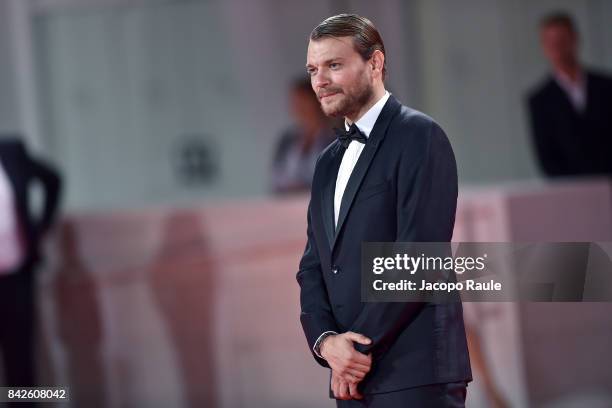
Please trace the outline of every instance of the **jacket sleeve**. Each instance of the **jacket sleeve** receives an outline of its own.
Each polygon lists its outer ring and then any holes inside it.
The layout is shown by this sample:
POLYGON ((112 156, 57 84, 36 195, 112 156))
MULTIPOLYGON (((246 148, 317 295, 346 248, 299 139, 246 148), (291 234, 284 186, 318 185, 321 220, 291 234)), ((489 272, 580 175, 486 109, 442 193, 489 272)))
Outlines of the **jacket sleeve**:
POLYGON ((534 149, 538 160, 540 169, 548 176, 559 176, 564 174, 562 159, 558 152, 557 142, 554 137, 552 126, 554 122, 547 119, 546 106, 540 103, 536 97, 533 96, 528 99, 528 112, 534 149))
MULTIPOLYGON (((450 242, 453 232, 458 192, 456 163, 450 143, 441 128, 432 121, 423 131, 430 133, 423 143, 415 143, 404 147, 398 168, 397 179, 397 242, 450 242)), ((386 352, 405 328, 419 313, 424 306, 425 302, 367 302, 349 330, 365 335, 373 341, 370 345, 355 344, 356 349, 366 354, 372 353, 375 360, 386 352)))
POLYGON ((329 367, 326 361, 315 354, 313 348, 316 341, 322 333, 329 331, 339 332, 338 328, 330 306, 328 294, 323 277, 320 259, 312 227, 312 207, 309 203, 307 219, 307 241, 304 253, 301 259, 298 272, 296 277, 300 287, 300 296, 301 312, 300 319, 309 347, 314 358, 319 364, 325 367, 329 367))

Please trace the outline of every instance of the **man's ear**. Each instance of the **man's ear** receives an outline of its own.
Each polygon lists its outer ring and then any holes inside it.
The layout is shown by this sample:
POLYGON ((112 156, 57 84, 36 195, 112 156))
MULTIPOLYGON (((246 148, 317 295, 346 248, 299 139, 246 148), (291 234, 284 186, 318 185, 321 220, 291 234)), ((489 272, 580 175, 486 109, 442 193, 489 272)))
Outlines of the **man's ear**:
POLYGON ((370 61, 372 69, 374 72, 378 72, 382 79, 382 75, 385 59, 385 55, 379 50, 375 50, 372 55, 370 61))

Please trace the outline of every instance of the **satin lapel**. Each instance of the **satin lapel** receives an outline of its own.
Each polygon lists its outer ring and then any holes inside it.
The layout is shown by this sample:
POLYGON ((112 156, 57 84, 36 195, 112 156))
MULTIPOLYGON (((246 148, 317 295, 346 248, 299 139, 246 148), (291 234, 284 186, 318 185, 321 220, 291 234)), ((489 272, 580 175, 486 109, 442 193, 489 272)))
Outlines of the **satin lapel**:
POLYGON ((322 173, 327 176, 323 187, 322 202, 322 206, 321 207, 323 212, 322 217, 330 248, 330 250, 334 239, 334 231, 335 227, 334 222, 334 202, 335 186, 338 172, 345 150, 337 141, 336 144, 330 148, 330 156, 325 168, 322 173))
POLYGON ((386 133, 389 123, 401 106, 397 100, 391 95, 383 108, 373 128, 371 133, 350 177, 343 196, 340 210, 338 222, 332 244, 332 251, 352 205, 354 199, 368 170, 378 148, 386 133))

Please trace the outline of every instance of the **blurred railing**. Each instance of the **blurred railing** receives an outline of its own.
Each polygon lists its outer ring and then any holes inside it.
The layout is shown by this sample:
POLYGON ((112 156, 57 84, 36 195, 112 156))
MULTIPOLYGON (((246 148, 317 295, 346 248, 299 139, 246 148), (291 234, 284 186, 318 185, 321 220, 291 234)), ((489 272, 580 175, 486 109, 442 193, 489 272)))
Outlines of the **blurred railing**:
MULTIPOLYGON (((335 406, 327 397, 328 374, 311 359, 299 322, 299 289, 294 277, 305 242, 307 196, 284 199, 256 200, 213 204, 200 208, 68 215, 49 248, 49 262, 40 275, 41 348, 40 369, 41 383, 72 386, 72 406, 308 407, 335 406)), ((557 304, 484 303, 466 305, 466 323, 482 337, 483 351, 490 364, 495 381, 512 406, 540 406, 577 398, 609 398, 612 387, 612 356, 606 349, 612 342, 612 305, 607 303, 557 304)), ((517 185, 488 189, 461 189, 454 241, 612 241, 612 189, 609 180, 587 180, 535 185, 517 185)), ((468 389, 469 406, 490 406, 475 370, 475 381, 468 389)))

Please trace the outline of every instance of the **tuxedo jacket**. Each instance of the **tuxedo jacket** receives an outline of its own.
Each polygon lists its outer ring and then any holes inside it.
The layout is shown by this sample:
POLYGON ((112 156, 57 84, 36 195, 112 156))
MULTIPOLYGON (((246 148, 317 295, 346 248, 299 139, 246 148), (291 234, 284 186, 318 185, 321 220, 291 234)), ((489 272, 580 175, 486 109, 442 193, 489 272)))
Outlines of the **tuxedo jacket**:
POLYGON ((612 78, 587 70, 586 75, 586 107, 584 112, 576 111, 566 93, 551 75, 528 96, 528 103, 534 147, 542 169, 547 176, 564 176, 598 174, 612 175, 612 78))
MULTIPOLYGON (((472 380, 461 303, 438 304, 421 302, 389 303, 361 303, 361 242, 450 242, 453 231, 458 191, 456 164, 451 146, 443 130, 427 115, 401 105, 392 95, 383 107, 351 175, 342 199, 337 225, 334 229, 334 190, 339 167, 345 150, 337 140, 321 153, 316 166, 308 211, 307 243, 296 277, 300 286, 301 322, 311 351, 318 337, 325 331, 360 333, 373 340, 370 346, 355 344, 356 350, 373 355, 372 369, 359 386, 364 394, 388 392, 422 385, 472 380)), ((313 354, 315 361, 328 368, 326 361, 313 354)))
POLYGON ((39 250, 41 237, 47 232, 51 225, 58 205, 60 190, 60 178, 57 172, 47 164, 30 156, 21 141, 16 137, 1 136, 0 141, 0 161, 12 188, 15 202, 15 212, 17 220, 25 245, 25 254, 23 263, 19 270, 28 271, 41 259, 39 250), (43 188, 44 200, 42 211, 39 216, 35 216, 30 208, 30 186, 35 182, 40 182, 43 188))

